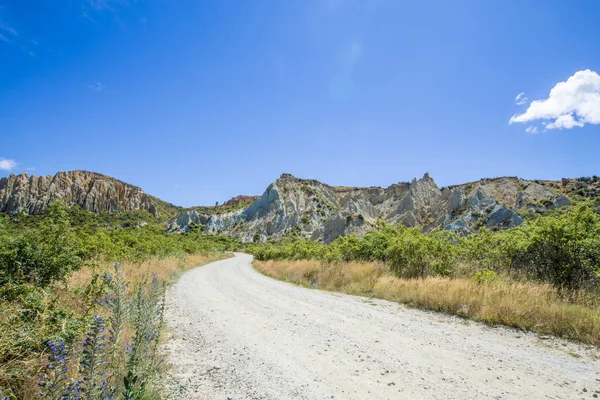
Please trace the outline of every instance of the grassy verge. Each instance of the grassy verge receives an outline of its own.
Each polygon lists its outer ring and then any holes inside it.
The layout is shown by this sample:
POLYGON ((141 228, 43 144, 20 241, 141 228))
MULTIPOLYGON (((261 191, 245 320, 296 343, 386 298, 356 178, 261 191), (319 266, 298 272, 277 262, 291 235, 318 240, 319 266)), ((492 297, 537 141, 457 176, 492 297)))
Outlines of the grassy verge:
MULTIPOLYGON (((231 257, 231 255, 226 253, 199 253, 179 256, 160 258, 153 258, 140 263, 127 262, 121 263, 121 265, 126 283, 133 284, 145 278, 156 274, 159 280, 167 282, 175 279, 183 273, 198 266, 231 257)), ((84 267, 71 275, 68 282, 68 286, 75 287, 81 287, 89 283, 92 278, 95 274, 101 274, 112 269, 112 263, 102 263, 84 267)))
MULTIPOLYGON (((73 273, 66 282, 52 285, 46 288, 41 288, 24 284, 0 287, 0 394, 11 399, 32 399, 39 398, 40 388, 38 384, 48 362, 49 351, 47 343, 51 341, 63 341, 76 354, 81 354, 82 339, 87 333, 95 315, 108 319, 112 317, 99 303, 100 298, 106 295, 106 285, 101 278, 105 272, 113 272, 113 264, 102 262, 88 265, 73 273)), ((156 258, 140 263, 122 263, 120 269, 128 297, 135 298, 137 289, 142 288, 142 294, 146 295, 150 289, 150 282, 154 274, 160 282, 169 282, 185 271, 197 266, 229 257, 225 254, 194 254, 177 257, 156 258)), ((120 360, 121 365, 125 362, 125 343, 131 343, 135 332, 135 324, 126 324, 116 347, 121 349, 120 360)), ((69 368, 72 373, 81 369, 78 358, 69 359, 69 368)), ((125 366, 110 366, 115 370, 122 370, 125 366)))
POLYGON ((294 261, 254 261, 256 270, 274 278, 305 286, 357 295, 369 296, 402 303, 418 308, 439 311, 494 325, 499 324, 579 341, 589 344, 600 345, 600 301, 595 297, 584 292, 560 292, 551 285, 531 282, 515 282, 501 276, 478 280, 463 278, 431 277, 413 279, 399 278, 389 273, 387 267, 381 263, 347 262, 328 263, 310 260, 294 261))

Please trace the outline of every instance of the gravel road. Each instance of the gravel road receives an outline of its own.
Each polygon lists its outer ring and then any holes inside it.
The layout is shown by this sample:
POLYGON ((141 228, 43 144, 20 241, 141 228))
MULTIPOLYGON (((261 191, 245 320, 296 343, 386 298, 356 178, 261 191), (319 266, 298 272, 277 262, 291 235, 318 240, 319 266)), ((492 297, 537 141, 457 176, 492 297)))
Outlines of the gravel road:
POLYGON ((251 267, 251 256, 238 254, 233 258, 216 262, 187 272, 168 292, 166 320, 171 336, 163 347, 172 368, 171 375, 163 378, 174 399, 502 399, 590 399, 600 397, 600 363, 597 349, 504 328, 494 328, 437 313, 414 310, 395 303, 302 288, 263 276, 251 267))

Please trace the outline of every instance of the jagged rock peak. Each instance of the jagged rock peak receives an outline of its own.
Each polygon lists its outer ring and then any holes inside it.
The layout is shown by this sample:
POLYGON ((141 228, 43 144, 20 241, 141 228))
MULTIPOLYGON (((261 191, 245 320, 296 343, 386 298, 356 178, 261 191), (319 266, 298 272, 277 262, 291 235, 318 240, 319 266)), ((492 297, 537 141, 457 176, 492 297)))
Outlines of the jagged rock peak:
POLYGON ((146 210, 156 215, 157 211, 150 196, 143 192, 141 188, 102 174, 81 170, 61 171, 54 175, 40 176, 30 175, 25 172, 18 175, 12 174, 8 177, 0 178, 0 212, 13 213, 21 212, 35 214, 44 210, 50 202, 59 199, 71 205, 76 204, 88 211, 97 213, 104 211, 123 211, 146 210))
POLYGON ((418 226, 426 231, 446 229, 467 235, 482 226, 494 229, 509 228, 521 224, 524 220, 519 214, 519 210, 539 207, 556 208, 569 205, 570 201, 566 197, 557 195, 543 184, 510 177, 482 180, 440 189, 427 172, 421 179, 414 178, 411 182, 395 183, 386 188, 375 187, 330 186, 313 179, 302 179, 286 173, 269 185, 264 194, 246 208, 219 214, 189 213, 171 221, 169 227, 170 231, 186 231, 190 221, 202 225, 206 234, 225 234, 239 238, 246 242, 288 235, 296 235, 324 242, 329 242, 340 236, 352 234, 361 235, 376 228, 382 223, 418 226))

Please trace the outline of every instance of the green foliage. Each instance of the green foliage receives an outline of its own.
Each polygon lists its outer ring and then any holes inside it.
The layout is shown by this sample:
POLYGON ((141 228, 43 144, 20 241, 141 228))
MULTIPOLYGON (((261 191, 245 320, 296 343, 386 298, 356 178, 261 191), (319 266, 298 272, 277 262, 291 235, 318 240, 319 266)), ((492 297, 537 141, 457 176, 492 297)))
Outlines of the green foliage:
MULTIPOLYGON (((124 376, 128 379, 127 393, 145 393, 147 377, 156 371, 156 337, 162 321, 152 317, 158 315, 157 307, 162 307, 162 300, 156 301, 156 285, 144 285, 135 307, 117 295, 123 292, 123 281, 101 279, 96 273, 85 287, 74 289, 67 288, 67 277, 85 264, 93 265, 103 261, 127 261, 138 263, 149 259, 236 249, 240 244, 231 238, 202 235, 200 225, 183 234, 168 234, 163 220, 145 211, 93 214, 76 206, 70 207, 60 202, 54 202, 45 212, 32 216, 21 214, 12 215, 0 214, 0 392, 13 398, 31 397, 20 392, 31 383, 31 377, 39 373, 35 362, 45 350, 47 342, 64 343, 68 349, 75 344, 85 333, 98 298, 107 290, 114 300, 107 322, 108 339, 117 342, 121 339, 126 317, 136 318, 145 324, 133 324, 131 330, 145 342, 134 343, 133 351, 127 355, 131 361, 128 370, 123 364, 127 356, 110 345, 102 356, 107 368, 106 382, 113 386, 122 388, 124 376)), ((91 360, 86 373, 96 377, 96 361, 91 360)), ((60 376, 47 387, 64 382, 60 376)))
POLYGON ((189 232, 180 235, 167 233, 164 223, 145 211, 94 214, 86 211, 77 206, 69 207, 58 201, 53 203, 45 212, 35 216, 21 215, 9 216, 3 215, 0 219, 0 284, 26 282, 45 287, 52 282, 64 280, 69 273, 79 268, 88 260, 123 261, 140 262, 153 257, 165 257, 178 254, 206 253, 216 251, 231 250, 239 246, 235 240, 224 237, 202 235, 202 226, 193 226, 189 232))
POLYGON ((478 281, 488 281, 492 273, 510 275, 515 277, 551 283, 559 288, 596 290, 600 285, 600 218, 586 203, 565 211, 534 218, 519 227, 503 231, 493 232, 482 227, 478 233, 462 239, 448 232, 422 233, 418 228, 392 227, 384 224, 376 231, 369 232, 361 238, 352 235, 338 238, 329 245, 320 244, 301 238, 287 238, 277 242, 261 244, 248 249, 259 260, 283 260, 315 259, 328 262, 337 261, 384 261, 397 276, 410 278, 432 276, 459 276, 474 277, 478 281))
POLYGON ((78 253, 77 240, 68 217, 68 208, 62 204, 57 202, 48 210, 47 217, 38 226, 36 230, 28 230, 25 234, 19 235, 0 234, 0 286, 9 283, 14 284, 29 283, 44 287, 55 281, 64 280, 68 273, 77 269, 84 263, 78 253))
POLYGON ((478 271, 473 275, 472 279, 479 284, 487 284, 492 283, 498 280, 499 276, 497 273, 493 271, 488 269, 483 269, 485 270, 478 271))
POLYGON ((283 239, 275 244, 270 242, 262 243, 257 243, 252 245, 248 245, 247 248, 258 260, 272 260, 295 259, 311 259, 318 258, 321 249, 324 248, 324 245, 311 241, 293 236, 283 239))
POLYGON ((392 271, 401 276, 414 277, 422 277, 430 275, 451 275, 457 256, 457 250, 453 243, 454 235, 446 232, 428 235, 421 234, 417 228, 393 227, 383 224, 381 229, 367 233, 364 237, 359 238, 354 235, 340 237, 329 245, 325 245, 301 238, 287 238, 275 243, 265 243, 247 248, 258 260, 307 259, 316 259, 329 262, 336 261, 387 261, 392 271))
POLYGON ((597 287, 600 279, 600 217, 586 206, 580 206, 562 217, 552 216, 541 218, 523 228, 526 240, 515 253, 513 260, 515 267, 536 279, 549 282, 557 286, 573 289, 597 287))
MULTIPOLYGON (((15 398, 24 398, 15 394, 30 378, 39 372, 35 364, 27 361, 39 358, 39 354, 46 350, 46 342, 55 341, 70 344, 83 334, 89 317, 85 312, 77 313, 70 307, 59 301, 50 290, 30 284, 9 284, 0 286, 0 351, 0 364, 3 368, 0 377, 0 391, 15 398)), ((95 298, 90 298, 82 305, 82 309, 91 309, 95 303, 95 298)), ((86 292, 97 293, 97 290, 89 288, 86 292)), ((89 285, 97 285, 98 281, 94 280, 89 285)))
POLYGON ((388 250, 388 260, 390 265, 390 269, 399 276, 410 278, 438 275, 445 276, 452 275, 457 257, 457 250, 450 239, 454 236, 441 234, 433 235, 427 235, 421 234, 418 228, 411 228, 403 231, 395 240, 388 250))
POLYGON ((160 362, 157 351, 163 322, 164 306, 164 287, 155 275, 151 283, 141 282, 129 296, 117 264, 114 275, 106 273, 103 281, 107 290, 105 295, 98 299, 108 314, 108 319, 95 315, 88 324, 89 328, 81 346, 69 346, 62 340, 48 342, 50 353, 45 371, 40 383, 42 398, 70 400, 82 399, 97 400, 117 397, 127 399, 148 399, 149 389, 160 362), (129 327, 133 333, 130 344, 120 340, 125 327, 129 327), (72 365, 79 357, 79 368, 77 372, 69 370, 68 365, 72 365))

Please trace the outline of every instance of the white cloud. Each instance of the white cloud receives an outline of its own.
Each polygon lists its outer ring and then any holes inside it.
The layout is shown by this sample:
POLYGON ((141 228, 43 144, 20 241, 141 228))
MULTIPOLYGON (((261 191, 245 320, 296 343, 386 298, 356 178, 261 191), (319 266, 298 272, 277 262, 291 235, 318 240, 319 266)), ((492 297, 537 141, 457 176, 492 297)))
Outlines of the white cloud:
POLYGON ((525 130, 527 133, 531 133, 532 134, 538 133, 538 128, 535 126, 530 126, 525 129, 525 130))
POLYGON ((574 127, 582 127, 586 124, 600 124, 600 75, 588 69, 577 72, 566 81, 557 83, 552 89, 547 99, 532 101, 525 113, 515 115, 509 119, 509 123, 526 123, 538 120, 550 120, 546 125, 546 129, 570 129, 574 127))
POLYGON ((566 114, 560 116, 553 122, 546 124, 546 129, 564 129, 562 128, 569 129, 575 127, 583 127, 584 123, 580 121, 575 120, 571 114, 566 114))
POLYGON ((93 8, 97 10, 108 9, 112 9, 110 5, 110 0, 88 0, 88 4, 93 8))
POLYGON ((11 171, 17 165, 16 161, 9 159, 0 158, 0 170, 11 171))
POLYGON ((93 9, 98 10, 107 10, 114 11, 114 6, 124 6, 129 5, 130 1, 128 0, 88 0, 87 2, 93 9))
POLYGON ((522 105, 528 102, 528 98, 526 97, 525 96, 525 92, 520 92, 515 98, 515 103, 518 105, 522 105))
POLYGON ((5 24, 1 21, 0 22, 0 31, 5 33, 0 33, 0 41, 8 43, 12 43, 11 37, 13 36, 17 36, 18 34, 13 28, 5 24))
POLYGON ((2 30, 14 36, 17 36, 18 34, 15 29, 5 24, 0 21, 0 30, 2 30))
POLYGON ((101 92, 106 90, 106 85, 105 85, 100 82, 95 82, 97 83, 89 84, 88 87, 89 88, 95 91, 101 92))

